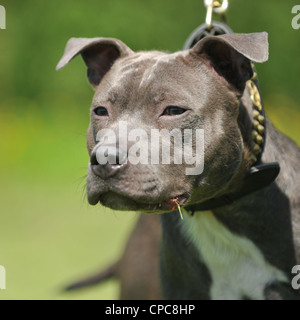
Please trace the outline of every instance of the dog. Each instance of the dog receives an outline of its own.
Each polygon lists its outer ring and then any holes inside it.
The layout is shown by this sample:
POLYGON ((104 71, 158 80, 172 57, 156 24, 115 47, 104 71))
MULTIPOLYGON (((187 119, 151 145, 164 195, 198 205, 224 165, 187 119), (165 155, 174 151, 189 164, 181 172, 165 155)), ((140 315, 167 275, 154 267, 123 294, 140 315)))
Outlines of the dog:
POLYGON ((95 91, 90 113, 91 119, 87 134, 87 145, 90 158, 87 179, 87 190, 88 200, 91 205, 101 204, 116 210, 144 211, 118 268, 98 278, 103 279, 122 272, 124 281, 122 298, 135 299, 151 298, 178 299, 300 299, 300 293, 290 285, 294 276, 291 271, 294 266, 300 263, 300 207, 299 167, 300 151, 296 144, 276 129, 264 114, 257 79, 253 64, 268 61, 268 45, 267 32, 247 34, 228 34, 217 36, 208 36, 196 43, 191 49, 170 53, 156 51, 134 52, 120 40, 111 38, 73 38, 68 41, 64 54, 57 66, 58 71, 80 53, 86 65, 88 78, 95 91), (182 145, 175 145, 175 137, 170 143, 171 154, 169 163, 153 163, 131 160, 137 158, 141 160, 141 150, 147 153, 152 147, 145 139, 151 135, 153 129, 171 132, 175 129, 182 135, 182 145), (199 163, 193 157, 197 152, 198 140, 194 137, 185 140, 184 132, 201 130, 203 152, 199 163), (190 156, 181 163, 176 163, 175 152, 182 150, 188 141, 191 148, 190 156), (139 149, 126 134, 136 129, 141 130, 139 149), (136 158, 129 158, 133 147, 136 158), (147 241, 139 243, 143 236, 147 241))

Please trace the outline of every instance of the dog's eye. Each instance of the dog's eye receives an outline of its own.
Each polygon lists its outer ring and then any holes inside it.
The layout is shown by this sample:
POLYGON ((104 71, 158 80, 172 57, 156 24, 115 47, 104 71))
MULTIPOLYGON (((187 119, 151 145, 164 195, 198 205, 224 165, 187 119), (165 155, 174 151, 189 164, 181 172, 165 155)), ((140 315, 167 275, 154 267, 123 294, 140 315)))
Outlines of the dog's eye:
POLYGON ((97 107, 93 110, 94 112, 97 116, 108 116, 108 112, 106 108, 104 107, 97 107))
POLYGON ((183 114, 186 110, 186 109, 179 107, 174 106, 170 106, 168 107, 164 110, 164 111, 162 115, 174 116, 177 115, 183 114))

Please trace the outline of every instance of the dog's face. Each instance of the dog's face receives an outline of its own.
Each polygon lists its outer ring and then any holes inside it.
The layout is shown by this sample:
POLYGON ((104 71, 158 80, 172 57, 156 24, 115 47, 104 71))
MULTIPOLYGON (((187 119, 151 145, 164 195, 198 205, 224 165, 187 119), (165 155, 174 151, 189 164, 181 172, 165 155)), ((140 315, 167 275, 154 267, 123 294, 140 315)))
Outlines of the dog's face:
MULTIPOLYGON (((94 132, 98 133, 102 129, 112 129, 115 133, 119 146, 120 134, 120 122, 126 123, 128 134, 134 129, 144 129, 147 138, 142 143, 147 145, 149 162, 133 164, 128 160, 127 164, 123 165, 112 175, 106 178, 105 174, 98 174, 95 166, 100 166, 92 162, 89 166, 87 182, 88 199, 93 205, 99 201, 104 205, 116 209, 124 209, 149 211, 158 210, 170 210, 169 199, 177 199, 182 206, 190 197, 196 186, 202 189, 203 198, 211 197, 221 187, 229 181, 239 165, 242 157, 242 141, 237 123, 238 99, 232 91, 228 91, 225 82, 210 71, 208 66, 199 59, 187 53, 168 54, 160 53, 137 53, 116 61, 111 69, 97 87, 90 112, 91 118, 90 127, 87 134, 88 148, 91 155, 98 146, 94 138, 94 132), (174 139, 171 140, 170 164, 162 164, 162 158, 159 164, 153 164, 150 158, 151 144, 156 142, 151 140, 151 130, 155 129, 171 131, 177 129, 184 137, 184 129, 203 129, 205 139, 204 170, 200 175, 186 175, 186 167, 196 166, 186 164, 183 159, 182 164, 174 164, 174 139), (219 99, 221 91, 223 99, 219 99)), ((128 141, 125 152, 129 153, 132 142, 128 141)), ((196 144, 195 130, 192 147, 195 153, 196 144)), ((103 169, 109 171, 108 164, 103 169)))
POLYGON ((146 212, 165 212, 174 209, 174 200, 180 205, 207 200, 223 192, 237 173, 245 157, 242 135, 237 121, 240 101, 246 82, 253 75, 249 59, 261 62, 267 59, 266 34, 253 34, 251 35, 228 35, 220 37, 210 37, 201 41, 191 50, 170 54, 159 52, 146 52, 134 53, 119 40, 98 38, 94 39, 70 39, 65 54, 57 68, 62 67, 80 52, 88 67, 88 79, 95 89, 95 93, 90 112, 91 121, 87 134, 87 145, 91 160, 88 168, 87 185, 88 199, 91 204, 100 203, 113 209, 124 210, 140 210, 146 212))

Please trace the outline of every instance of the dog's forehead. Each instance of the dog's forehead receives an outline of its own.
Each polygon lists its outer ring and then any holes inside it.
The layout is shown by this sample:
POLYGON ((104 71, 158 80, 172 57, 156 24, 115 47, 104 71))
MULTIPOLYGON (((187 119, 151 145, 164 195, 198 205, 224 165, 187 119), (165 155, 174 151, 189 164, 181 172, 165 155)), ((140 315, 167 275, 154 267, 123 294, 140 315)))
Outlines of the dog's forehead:
POLYGON ((96 93, 95 98, 99 97, 99 99, 105 96, 109 98, 109 100, 116 100, 120 97, 131 96, 147 98, 151 99, 155 104, 160 102, 167 97, 169 92, 173 94, 178 91, 176 87, 179 86, 178 77, 181 77, 182 61, 181 61, 184 56, 182 53, 166 53, 158 51, 151 51, 147 52, 141 52, 135 53, 127 57, 117 60, 106 77, 104 83, 100 85, 96 93))
POLYGON ((124 58, 120 62, 120 72, 142 72, 149 71, 153 72, 156 70, 161 70, 162 68, 170 66, 175 61, 176 54, 165 53, 158 51, 151 51, 147 52, 139 52, 124 58))
POLYGON ((172 73, 176 70, 176 62, 175 55, 161 52, 141 52, 119 62, 123 63, 119 66, 119 72, 121 75, 121 80, 124 78, 131 79, 135 83, 132 85, 140 90, 148 89, 146 88, 155 81, 162 82, 163 79, 170 78, 171 73, 172 73))

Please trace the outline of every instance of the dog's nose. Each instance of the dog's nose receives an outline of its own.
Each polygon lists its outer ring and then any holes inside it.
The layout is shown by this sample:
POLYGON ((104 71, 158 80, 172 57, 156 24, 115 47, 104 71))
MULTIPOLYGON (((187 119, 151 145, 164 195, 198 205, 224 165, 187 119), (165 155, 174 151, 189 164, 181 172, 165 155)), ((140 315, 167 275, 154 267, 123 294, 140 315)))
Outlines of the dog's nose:
POLYGON ((90 161, 93 173, 103 179, 106 179, 114 175, 122 169, 127 163, 127 152, 115 146, 105 145, 101 145, 96 148, 92 152, 90 161))

